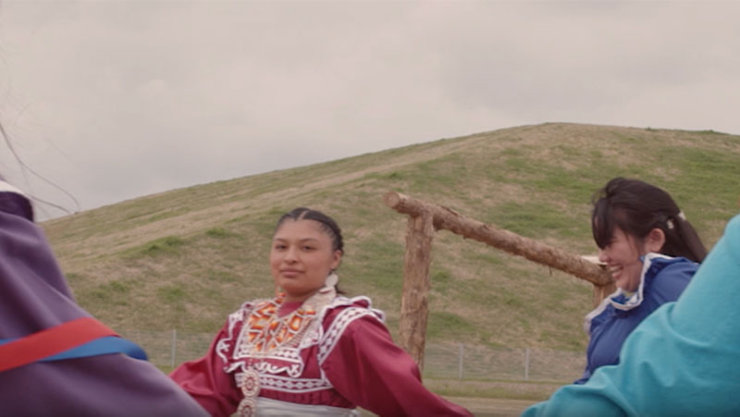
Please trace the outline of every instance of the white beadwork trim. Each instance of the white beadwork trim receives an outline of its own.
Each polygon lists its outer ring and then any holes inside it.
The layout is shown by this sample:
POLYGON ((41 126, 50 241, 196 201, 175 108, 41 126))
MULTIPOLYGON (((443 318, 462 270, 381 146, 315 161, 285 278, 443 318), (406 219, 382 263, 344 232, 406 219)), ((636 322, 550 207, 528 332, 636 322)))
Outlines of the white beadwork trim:
POLYGON ((378 318, 373 312, 373 311, 366 308, 356 307, 349 307, 340 312, 331 324, 329 328, 326 332, 319 346, 318 359, 320 366, 331 352, 347 327, 354 321, 362 317, 369 316, 378 319, 378 318))
POLYGON ((302 393, 319 391, 333 388, 329 381, 324 379, 293 378, 273 375, 266 375, 262 374, 260 378, 260 382, 263 389, 267 389, 284 392, 295 393, 302 393))
MULTIPOLYGON (((221 358, 224 363, 229 363, 230 361, 228 354, 234 338, 234 329, 237 324, 244 321, 244 318, 250 314, 254 307, 256 305, 263 301, 268 301, 266 300, 256 300, 253 302, 245 302, 239 309, 228 316, 228 328, 227 337, 219 340, 216 346, 216 353, 221 358)), ((227 372, 233 370, 235 367, 229 365, 227 372)))
POLYGON ((256 369, 260 372, 260 375, 263 375, 267 373, 272 374, 278 374, 284 372, 288 373, 291 377, 295 378, 301 375, 303 371, 303 367, 304 363, 299 357, 296 362, 283 364, 284 365, 277 365, 271 362, 261 361, 253 364, 252 367, 256 369))
MULTIPOLYGON (((384 323, 385 316, 383 312, 371 307, 371 299, 361 296, 350 298, 338 296, 328 305, 321 309, 310 325, 300 343, 298 349, 292 348, 280 349, 262 357, 245 356, 239 353, 240 347, 241 329, 246 319, 256 307, 260 306, 264 302, 270 302, 270 299, 261 299, 243 303, 240 309, 229 315, 227 336, 217 342, 216 353, 227 365, 224 369, 227 374, 247 365, 245 358, 266 359, 270 358, 289 363, 281 366, 262 362, 258 365, 262 377, 266 372, 274 374, 285 371, 290 375, 300 375, 303 371, 304 364, 300 356, 300 350, 319 344, 318 360, 320 365, 331 352, 346 328, 352 321, 365 316, 370 316, 384 323), (339 313, 325 333, 322 324, 327 314, 334 309, 345 306, 349 307, 339 313), (240 330, 236 333, 236 328, 239 323, 240 330)), ((330 386, 321 369, 322 379, 330 386)))

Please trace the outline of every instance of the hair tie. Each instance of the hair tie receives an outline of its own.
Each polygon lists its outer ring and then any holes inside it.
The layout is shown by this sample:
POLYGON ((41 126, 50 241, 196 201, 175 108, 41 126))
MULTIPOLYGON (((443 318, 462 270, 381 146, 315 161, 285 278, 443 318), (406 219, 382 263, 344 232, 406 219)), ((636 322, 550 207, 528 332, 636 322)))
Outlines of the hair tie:
MULTIPOLYGON (((675 225, 672 219, 669 217, 666 221, 667 228, 670 230, 674 229, 675 225)), ((674 218, 679 219, 686 221, 686 217, 682 211, 681 212, 680 210, 678 214, 674 216, 674 218)))

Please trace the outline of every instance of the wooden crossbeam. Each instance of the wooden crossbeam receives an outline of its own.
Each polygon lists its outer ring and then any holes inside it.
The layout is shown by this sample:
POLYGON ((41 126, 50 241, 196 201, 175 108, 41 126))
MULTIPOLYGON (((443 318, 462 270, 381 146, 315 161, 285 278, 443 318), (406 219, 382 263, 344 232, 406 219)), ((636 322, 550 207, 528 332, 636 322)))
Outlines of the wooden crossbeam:
POLYGON ((429 277, 431 258, 430 254, 434 231, 443 229, 468 238, 473 239, 507 252, 562 271, 588 281, 594 285, 594 305, 598 304, 604 297, 614 291, 615 287, 612 279, 603 268, 579 256, 546 244, 464 216, 448 208, 418 200, 397 192, 389 192, 383 196, 385 204, 398 212, 409 216, 406 240, 406 251, 404 265, 404 279, 400 323, 400 343, 422 368, 428 310, 428 293, 431 285, 429 277))

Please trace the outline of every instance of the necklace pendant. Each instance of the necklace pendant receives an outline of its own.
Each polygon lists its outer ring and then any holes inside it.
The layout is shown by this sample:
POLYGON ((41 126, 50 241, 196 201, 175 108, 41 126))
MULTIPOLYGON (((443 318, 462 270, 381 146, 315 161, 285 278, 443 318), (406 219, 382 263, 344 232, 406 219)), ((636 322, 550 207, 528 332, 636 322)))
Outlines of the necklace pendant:
POLYGON ((255 369, 250 367, 245 371, 241 385, 241 390, 244 395, 244 397, 240 403, 237 410, 238 415, 242 417, 252 417, 256 415, 257 398, 260 391, 259 373, 255 369))

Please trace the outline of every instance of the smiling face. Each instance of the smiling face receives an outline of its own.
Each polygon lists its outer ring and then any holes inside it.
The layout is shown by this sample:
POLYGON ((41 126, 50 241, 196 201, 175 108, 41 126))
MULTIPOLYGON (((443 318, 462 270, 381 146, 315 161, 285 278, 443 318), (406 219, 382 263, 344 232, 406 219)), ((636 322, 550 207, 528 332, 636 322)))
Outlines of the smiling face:
POLYGON ((304 301, 321 288, 330 272, 338 267, 341 260, 342 251, 333 249, 331 237, 322 227, 321 223, 311 220, 287 220, 280 225, 274 234, 270 256, 271 271, 276 284, 286 292, 286 301, 304 301))
POLYGON ((619 227, 615 227, 613 233, 612 238, 606 246, 599 251, 599 260, 607 265, 608 270, 615 281, 615 285, 624 290, 632 292, 638 288, 643 264, 639 257, 646 253, 643 248, 643 245, 632 236, 627 234, 619 227))
POLYGON ((641 239, 625 232, 620 227, 615 226, 610 240, 599 252, 599 261, 605 263, 617 286, 625 291, 632 292, 636 291, 639 286, 643 263, 640 257, 648 253, 660 253, 665 241, 665 235, 661 229, 655 228, 650 231, 645 238, 641 239))

